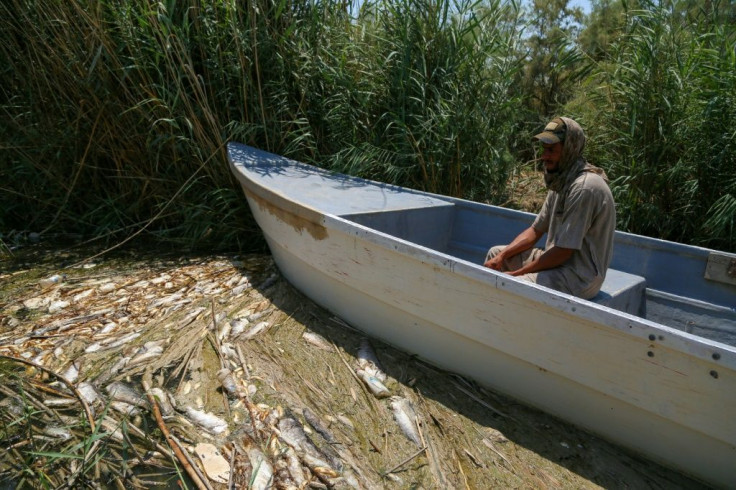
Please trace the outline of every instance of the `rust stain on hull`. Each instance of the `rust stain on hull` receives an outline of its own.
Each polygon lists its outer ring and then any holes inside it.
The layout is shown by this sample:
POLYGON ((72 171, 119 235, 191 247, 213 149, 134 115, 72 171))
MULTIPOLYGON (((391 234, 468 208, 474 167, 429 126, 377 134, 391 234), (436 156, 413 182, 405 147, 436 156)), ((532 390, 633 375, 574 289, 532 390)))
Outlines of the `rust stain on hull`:
POLYGON ((278 206, 258 195, 252 192, 247 194, 253 201, 257 203, 260 209, 274 216, 281 221, 293 227, 297 232, 301 233, 305 231, 311 235, 316 240, 322 240, 328 237, 327 229, 320 223, 321 215, 311 209, 299 207, 300 215, 278 206))

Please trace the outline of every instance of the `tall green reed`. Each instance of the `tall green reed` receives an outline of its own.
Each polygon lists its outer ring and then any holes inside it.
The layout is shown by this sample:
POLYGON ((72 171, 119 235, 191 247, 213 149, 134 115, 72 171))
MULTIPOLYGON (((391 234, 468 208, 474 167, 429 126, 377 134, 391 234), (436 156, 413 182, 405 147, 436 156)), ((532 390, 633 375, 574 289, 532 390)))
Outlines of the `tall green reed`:
POLYGON ((367 114, 369 125, 368 138, 360 144, 350 146, 337 155, 337 164, 361 168, 378 179, 435 192, 479 199, 500 199, 512 161, 508 149, 519 120, 520 95, 513 84, 514 76, 521 68, 520 52, 521 34, 518 28, 518 8, 511 4, 432 0, 408 0, 404 2, 378 2, 370 7, 368 59, 374 90, 370 95, 371 112, 367 114))
MULTIPOLYGON (((642 10, 630 12, 625 35, 614 45, 612 59, 598 67, 594 76, 599 88, 591 93, 592 103, 586 117, 597 140, 591 149, 593 158, 605 166, 613 179, 612 188, 618 207, 619 227, 628 231, 678 241, 683 241, 733 250, 736 246, 733 221, 736 209, 736 144, 733 131, 736 113, 734 104, 736 67, 733 49, 736 31, 732 24, 720 22, 691 24, 677 8, 677 2, 660 4, 644 3, 642 10)), ((706 10, 697 15, 709 15, 706 10)))
POLYGON ((358 19, 351 16, 347 3, 273 0, 200 2, 95 0, 66 2, 11 0, 0 6, 4 27, 0 36, 3 82, 0 109, 8 122, 0 132, 4 154, 0 174, 0 227, 49 232, 74 232, 116 240, 134 233, 177 246, 210 245, 239 246, 258 246, 259 240, 240 193, 226 166, 223 144, 231 139, 320 165, 347 168, 355 173, 440 192, 484 198, 500 194, 510 158, 505 148, 514 124, 514 106, 519 97, 508 80, 519 64, 513 53, 519 33, 502 33, 492 18, 505 8, 496 1, 479 14, 481 4, 421 0, 365 5, 358 19))

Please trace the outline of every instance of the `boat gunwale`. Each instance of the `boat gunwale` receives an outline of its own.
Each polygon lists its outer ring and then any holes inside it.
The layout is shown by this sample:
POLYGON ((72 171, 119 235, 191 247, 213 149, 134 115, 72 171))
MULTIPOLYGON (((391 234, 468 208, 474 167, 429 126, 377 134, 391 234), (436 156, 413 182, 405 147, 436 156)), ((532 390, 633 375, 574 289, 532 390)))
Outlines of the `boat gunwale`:
MULTIPOLYGON (((351 214, 341 215, 325 213, 311 206, 295 202, 251 177, 245 166, 232 160, 228 150, 228 160, 244 190, 282 210, 307 220, 318 226, 358 236, 375 244, 400 253, 406 253, 419 260, 451 271, 478 282, 490 284, 501 290, 556 309, 566 314, 584 319, 600 326, 610 328, 644 341, 651 341, 651 334, 663 346, 710 363, 736 370, 736 347, 693 334, 665 325, 520 279, 447 254, 357 223, 347 218, 351 214), (665 340, 659 339, 666 334, 665 340)), ((429 196, 451 203, 456 201, 480 207, 490 207, 513 216, 517 213, 531 214, 490 205, 408 189, 412 193, 429 196)), ((655 242, 703 251, 707 249, 616 231, 625 237, 643 238, 655 242)), ((325 173, 324 169, 289 160, 293 163, 325 173)), ((383 185, 366 179, 359 179, 371 184, 383 185)))

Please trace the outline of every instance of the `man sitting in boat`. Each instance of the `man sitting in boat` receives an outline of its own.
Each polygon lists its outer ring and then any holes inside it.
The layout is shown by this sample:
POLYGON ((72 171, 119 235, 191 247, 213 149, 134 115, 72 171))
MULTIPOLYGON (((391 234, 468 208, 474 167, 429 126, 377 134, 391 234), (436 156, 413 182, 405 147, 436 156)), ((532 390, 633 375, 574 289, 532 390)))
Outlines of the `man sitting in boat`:
POLYGON ((562 117, 550 121, 542 132, 532 138, 542 144, 542 161, 544 165, 544 179, 548 192, 544 205, 532 225, 520 233, 509 245, 492 247, 487 254, 484 266, 563 292, 587 299, 594 297, 600 289, 612 257, 613 239, 616 219, 614 202, 604 171, 586 162, 582 155, 585 144, 585 134, 577 121, 562 117), (546 246, 543 250, 533 246, 547 232, 546 246))

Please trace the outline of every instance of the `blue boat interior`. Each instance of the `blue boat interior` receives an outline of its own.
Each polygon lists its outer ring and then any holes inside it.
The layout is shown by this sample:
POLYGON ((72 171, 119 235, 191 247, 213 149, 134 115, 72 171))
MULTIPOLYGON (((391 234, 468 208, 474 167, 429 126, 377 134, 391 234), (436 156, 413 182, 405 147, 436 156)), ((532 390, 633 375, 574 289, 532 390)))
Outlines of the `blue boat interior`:
MULTIPOLYGON (((601 291, 590 301, 715 341, 736 346, 736 281, 732 276, 734 263, 728 254, 723 254, 728 260, 714 261, 710 250, 617 232, 612 263, 601 291), (708 276, 708 270, 719 266, 713 262, 723 263, 723 271, 715 271, 708 276)), ((426 195, 422 195, 422 208, 396 206, 372 211, 342 214, 343 218, 387 234, 478 265, 483 262, 487 251, 493 245, 507 244, 521 231, 532 223, 535 215, 461 200, 440 198, 427 202, 426 195)), ((543 247, 545 236, 537 246, 543 247)))

